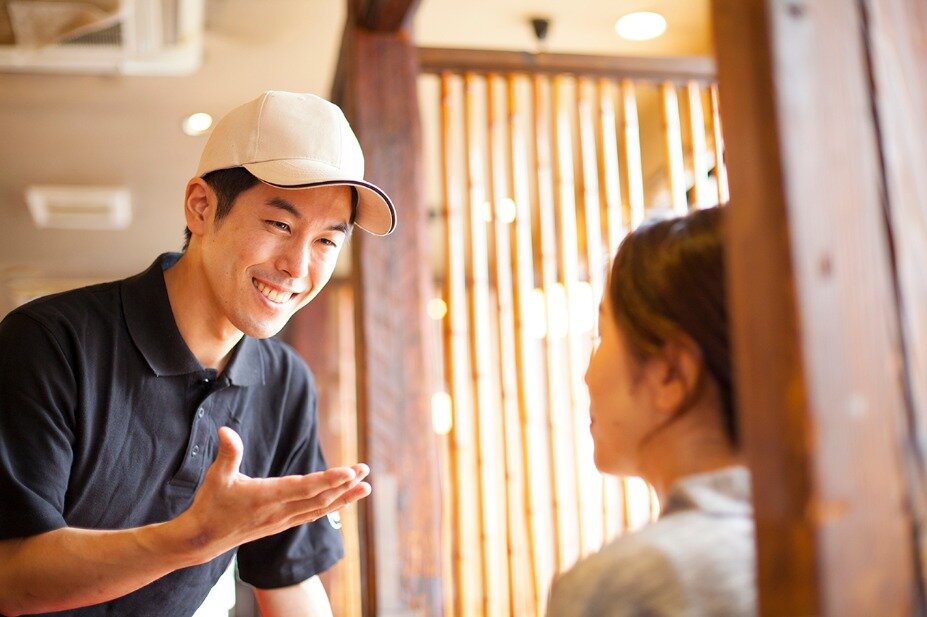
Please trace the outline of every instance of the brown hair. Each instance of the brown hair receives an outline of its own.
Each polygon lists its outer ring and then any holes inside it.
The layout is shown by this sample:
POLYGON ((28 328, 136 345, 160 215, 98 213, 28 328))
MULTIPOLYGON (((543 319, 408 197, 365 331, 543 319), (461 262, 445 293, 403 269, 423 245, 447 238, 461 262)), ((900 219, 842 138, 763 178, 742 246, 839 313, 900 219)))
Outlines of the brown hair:
POLYGON ((685 216, 644 224, 626 237, 619 247, 610 276, 609 300, 618 325, 627 337, 632 350, 639 359, 651 357, 667 343, 683 333, 692 339, 700 348, 707 370, 721 392, 725 426, 732 444, 738 445, 738 433, 733 401, 725 277, 724 242, 725 209, 717 207, 693 212, 685 216))

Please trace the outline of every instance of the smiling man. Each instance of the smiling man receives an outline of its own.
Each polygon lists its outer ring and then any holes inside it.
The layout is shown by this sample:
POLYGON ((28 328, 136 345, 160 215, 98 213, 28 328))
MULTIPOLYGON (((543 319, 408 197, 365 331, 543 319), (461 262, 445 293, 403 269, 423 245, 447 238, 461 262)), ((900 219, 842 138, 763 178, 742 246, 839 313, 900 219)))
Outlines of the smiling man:
POLYGON ((376 235, 388 235, 395 226, 395 210, 385 193, 363 179, 363 158, 358 142, 339 108, 311 94, 268 92, 231 112, 216 125, 185 193, 186 242, 183 253, 162 254, 148 270, 131 278, 40 299, 10 313, 0 327, 0 614, 13 615, 60 611, 68 615, 191 615, 237 553, 240 578, 254 586, 263 615, 332 615, 317 575, 342 557, 341 537, 329 514, 370 494, 365 464, 327 469, 318 440, 315 385, 307 367, 290 348, 271 338, 326 285, 354 225, 376 235))

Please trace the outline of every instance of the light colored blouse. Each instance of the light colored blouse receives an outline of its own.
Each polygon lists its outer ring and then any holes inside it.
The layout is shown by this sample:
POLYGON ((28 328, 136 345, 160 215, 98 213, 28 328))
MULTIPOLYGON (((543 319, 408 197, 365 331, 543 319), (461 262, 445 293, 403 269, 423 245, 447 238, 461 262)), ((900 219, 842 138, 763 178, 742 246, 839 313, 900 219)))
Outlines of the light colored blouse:
POLYGON ((756 614, 755 530, 750 499, 750 475, 746 467, 736 466, 683 478, 671 487, 660 519, 639 531, 619 537, 594 554, 584 558, 554 582, 548 606, 548 617, 689 616, 751 616, 756 614))

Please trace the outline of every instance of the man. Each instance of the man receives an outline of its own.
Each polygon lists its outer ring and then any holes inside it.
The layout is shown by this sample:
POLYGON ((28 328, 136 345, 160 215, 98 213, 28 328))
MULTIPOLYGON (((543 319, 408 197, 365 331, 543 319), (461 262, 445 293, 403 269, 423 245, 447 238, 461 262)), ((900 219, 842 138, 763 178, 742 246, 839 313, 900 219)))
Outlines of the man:
POLYGON ((195 177, 187 184, 184 206, 187 241, 183 254, 164 254, 145 272, 131 278, 40 299, 12 312, 0 325, 0 611, 7 615, 68 610, 71 615, 191 615, 237 553, 240 578, 254 585, 264 615, 331 615, 331 610, 317 575, 342 557, 341 537, 327 515, 370 494, 365 464, 326 469, 318 441, 314 382, 306 366, 290 348, 269 339, 326 284, 354 224, 379 236, 392 232, 396 215, 387 195, 363 179, 363 154, 339 108, 310 94, 269 92, 229 113, 213 128, 195 177))

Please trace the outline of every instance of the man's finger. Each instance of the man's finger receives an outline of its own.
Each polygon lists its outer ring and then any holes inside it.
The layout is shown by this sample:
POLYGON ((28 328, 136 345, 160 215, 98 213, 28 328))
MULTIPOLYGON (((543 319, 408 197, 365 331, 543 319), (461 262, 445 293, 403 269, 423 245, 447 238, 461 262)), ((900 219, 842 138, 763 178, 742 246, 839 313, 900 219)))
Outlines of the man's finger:
POLYGON ((361 481, 349 487, 332 489, 323 495, 293 503, 293 512, 300 520, 300 524, 318 519, 327 514, 343 508, 370 495, 372 490, 370 484, 361 481))
POLYGON ((218 439, 219 441, 218 450, 214 464, 223 475, 231 477, 238 473, 243 453, 243 444, 239 435, 231 428, 224 426, 219 428, 218 433, 218 439))
POLYGON ((318 472, 305 475, 294 475, 259 480, 265 483, 275 500, 285 502, 291 502, 317 498, 323 492, 334 489, 345 488, 359 480, 357 473, 352 467, 335 467, 322 472, 318 472))

